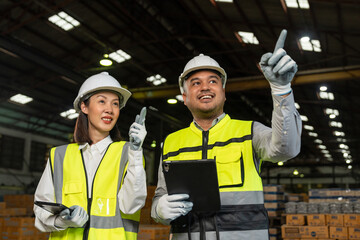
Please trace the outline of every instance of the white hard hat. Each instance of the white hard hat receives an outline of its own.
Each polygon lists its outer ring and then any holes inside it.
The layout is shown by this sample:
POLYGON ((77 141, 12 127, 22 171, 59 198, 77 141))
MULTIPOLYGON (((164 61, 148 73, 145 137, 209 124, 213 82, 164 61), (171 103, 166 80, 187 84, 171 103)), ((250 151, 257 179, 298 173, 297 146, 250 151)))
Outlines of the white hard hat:
POLYGON ((212 58, 203 54, 199 54, 199 56, 197 56, 190 60, 185 66, 183 71, 179 77, 179 85, 181 93, 185 92, 184 91, 183 88, 183 84, 186 76, 190 73, 194 71, 203 69, 206 70, 206 69, 215 70, 220 73, 223 81, 223 87, 225 87, 227 77, 226 73, 224 69, 220 67, 220 65, 212 58))
POLYGON ((78 113, 80 110, 80 106, 81 102, 89 98, 93 94, 98 91, 105 90, 109 90, 114 92, 119 95, 120 101, 120 109, 124 107, 127 101, 131 95, 131 92, 124 88, 122 88, 120 84, 114 77, 110 76, 108 72, 102 72, 92 76, 85 80, 85 81, 81 86, 79 90, 78 95, 75 99, 73 103, 74 108, 78 113))

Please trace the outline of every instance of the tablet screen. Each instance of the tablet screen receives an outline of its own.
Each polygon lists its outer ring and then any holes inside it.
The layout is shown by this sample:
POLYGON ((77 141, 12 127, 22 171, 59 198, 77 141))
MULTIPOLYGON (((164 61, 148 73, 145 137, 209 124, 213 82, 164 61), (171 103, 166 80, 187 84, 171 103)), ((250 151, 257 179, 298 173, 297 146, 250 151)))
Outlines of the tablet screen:
POLYGON ((165 178, 168 194, 180 194, 184 193, 189 194, 190 198, 189 200, 194 203, 192 211, 197 212, 212 212, 220 209, 220 198, 215 160, 211 159, 204 159, 200 160, 192 160, 170 161, 163 161, 163 171, 165 178))
POLYGON ((65 209, 69 208, 64 205, 59 203, 46 202, 40 201, 36 201, 33 203, 38 206, 54 214, 55 215, 59 214, 59 213, 65 209))

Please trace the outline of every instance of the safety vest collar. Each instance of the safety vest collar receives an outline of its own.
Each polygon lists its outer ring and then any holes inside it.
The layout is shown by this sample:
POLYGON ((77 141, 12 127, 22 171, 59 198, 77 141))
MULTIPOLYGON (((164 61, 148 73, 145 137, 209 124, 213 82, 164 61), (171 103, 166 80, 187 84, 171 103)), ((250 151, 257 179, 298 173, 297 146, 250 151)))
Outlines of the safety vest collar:
MULTIPOLYGON (((227 122, 231 120, 230 116, 227 113, 218 123, 208 130, 209 131, 212 133, 217 131, 223 127, 227 122)), ((191 130, 197 134, 197 135, 202 136, 202 133, 200 133, 204 130, 201 130, 197 127, 196 126, 194 122, 191 122, 189 127, 190 127, 191 130)))

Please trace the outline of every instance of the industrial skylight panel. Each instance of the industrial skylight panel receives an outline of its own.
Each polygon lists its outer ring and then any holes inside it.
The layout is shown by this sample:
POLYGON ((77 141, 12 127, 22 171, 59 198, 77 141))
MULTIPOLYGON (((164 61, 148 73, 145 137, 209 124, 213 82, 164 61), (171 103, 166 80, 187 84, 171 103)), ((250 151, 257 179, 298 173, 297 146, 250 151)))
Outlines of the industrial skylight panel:
POLYGON ((295 8, 308 9, 310 8, 308 0, 285 0, 286 6, 290 8, 295 8))
POLYGON ((13 96, 10 99, 10 101, 15 102, 21 104, 25 104, 30 102, 33 101, 33 98, 29 97, 25 95, 19 94, 17 94, 13 96))
POLYGON ((300 43, 302 50, 307 51, 321 52, 321 48, 320 41, 318 40, 308 38, 310 37, 305 36, 300 39, 300 43))
POLYGON ((116 51, 109 54, 109 58, 110 58, 119 63, 123 62, 127 60, 131 59, 131 56, 122 50, 120 49, 116 51))
POLYGON ((58 26, 66 31, 68 31, 80 25, 80 22, 75 19, 63 11, 48 18, 49 21, 58 26))
POLYGON ((241 38, 244 43, 254 44, 258 45, 259 43, 259 42, 255 35, 253 34, 255 33, 250 32, 238 31, 237 33, 241 38))
POLYGON ((78 117, 79 116, 79 112, 78 114, 75 109, 70 109, 68 110, 61 113, 60 112, 60 116, 65 117, 63 118, 73 119, 78 117))

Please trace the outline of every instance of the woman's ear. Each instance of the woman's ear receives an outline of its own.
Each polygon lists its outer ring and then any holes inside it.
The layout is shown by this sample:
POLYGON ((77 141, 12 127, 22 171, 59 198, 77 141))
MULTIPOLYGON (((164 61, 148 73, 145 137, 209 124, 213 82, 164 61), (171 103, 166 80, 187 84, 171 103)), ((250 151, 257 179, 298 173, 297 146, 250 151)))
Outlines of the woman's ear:
POLYGON ((86 103, 82 102, 80 107, 82 112, 85 114, 88 114, 88 107, 84 104, 86 103))

